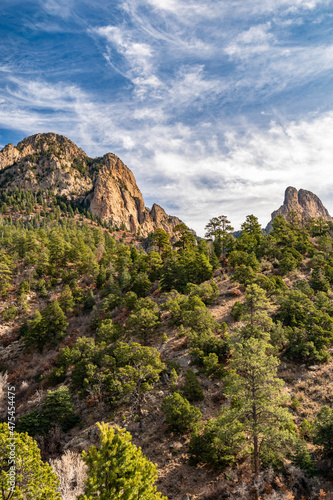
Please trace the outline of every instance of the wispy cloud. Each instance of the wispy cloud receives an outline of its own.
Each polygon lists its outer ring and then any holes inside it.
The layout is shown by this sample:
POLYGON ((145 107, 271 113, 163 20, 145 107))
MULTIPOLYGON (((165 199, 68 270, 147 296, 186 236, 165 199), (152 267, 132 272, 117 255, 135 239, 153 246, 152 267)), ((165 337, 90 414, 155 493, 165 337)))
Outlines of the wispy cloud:
POLYGON ((23 135, 52 130, 68 136, 93 157, 111 150, 120 156, 134 172, 148 204, 158 202, 170 212, 178 215, 202 234, 204 225, 210 217, 226 212, 236 226, 251 212, 259 216, 263 225, 268 221, 269 213, 281 203, 285 187, 289 184, 313 190, 329 203, 331 186, 328 181, 322 186, 322 178, 326 179, 333 152, 330 134, 333 124, 333 115, 327 98, 333 86, 330 74, 333 68, 333 35, 325 13, 332 0, 181 0, 107 0, 101 3, 96 0, 35 0, 41 9, 24 10, 20 18, 22 30, 11 37, 7 32, 1 43, 0 127, 23 135))

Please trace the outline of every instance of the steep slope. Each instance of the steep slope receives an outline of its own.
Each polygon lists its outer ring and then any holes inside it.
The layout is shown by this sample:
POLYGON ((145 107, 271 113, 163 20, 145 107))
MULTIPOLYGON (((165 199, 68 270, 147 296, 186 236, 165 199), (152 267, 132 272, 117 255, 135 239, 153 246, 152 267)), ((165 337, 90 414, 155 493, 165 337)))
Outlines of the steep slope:
POLYGON ((125 225, 130 231, 135 232, 139 231, 141 235, 146 236, 160 226, 171 234, 180 220, 176 217, 168 216, 162 208, 154 204, 151 210, 145 207, 144 199, 132 172, 116 155, 109 153, 100 158, 93 159, 88 157, 82 150, 66 137, 52 133, 34 135, 21 141, 16 146, 9 144, 0 151, 0 187, 5 190, 19 188, 36 192, 44 192, 44 197, 48 190, 53 193, 81 203, 89 209, 91 213, 116 226, 125 225))
POLYGON ((295 188, 290 186, 286 190, 283 205, 271 214, 271 220, 266 227, 266 231, 270 231, 272 228, 272 222, 275 217, 279 215, 283 215, 286 218, 289 212, 294 211, 298 213, 302 220, 305 220, 309 218, 317 218, 321 217, 327 220, 333 220, 328 211, 324 206, 320 199, 313 193, 309 191, 301 189, 299 191, 295 188))

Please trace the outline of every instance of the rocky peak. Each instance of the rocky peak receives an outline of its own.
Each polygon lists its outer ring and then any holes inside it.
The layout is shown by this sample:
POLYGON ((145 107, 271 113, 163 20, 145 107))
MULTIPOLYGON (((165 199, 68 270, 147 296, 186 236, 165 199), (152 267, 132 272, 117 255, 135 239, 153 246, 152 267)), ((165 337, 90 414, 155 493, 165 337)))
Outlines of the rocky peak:
POLYGON ((130 169, 114 153, 107 153, 102 157, 93 159, 88 157, 85 152, 66 137, 53 133, 44 133, 27 137, 16 145, 9 144, 0 151, 0 187, 4 189, 12 189, 16 187, 34 192, 51 190, 55 195, 60 195, 84 203, 93 214, 118 227, 124 225, 130 230, 146 236, 160 226, 172 235, 174 226, 180 223, 179 218, 168 216, 162 208, 154 204, 151 210, 146 208, 142 194, 130 169))
POLYGON ((302 189, 298 190, 291 186, 286 189, 283 205, 271 214, 271 220, 267 226, 265 231, 270 231, 272 228, 272 221, 277 215, 281 215, 286 218, 289 212, 294 211, 298 213, 302 220, 305 220, 309 218, 317 218, 321 217, 327 220, 333 220, 328 211, 320 200, 313 192, 302 189))

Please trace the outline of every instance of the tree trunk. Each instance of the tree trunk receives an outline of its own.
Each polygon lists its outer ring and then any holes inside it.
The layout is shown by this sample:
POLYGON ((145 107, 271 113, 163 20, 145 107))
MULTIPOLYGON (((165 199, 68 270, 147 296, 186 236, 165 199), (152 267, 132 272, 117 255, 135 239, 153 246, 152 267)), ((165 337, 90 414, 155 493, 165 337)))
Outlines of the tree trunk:
MULTIPOLYGON (((253 435, 254 457, 254 466, 255 472, 254 477, 254 481, 255 483, 258 478, 260 465, 259 467, 259 448, 257 431, 257 427, 258 419, 256 409, 256 393, 254 385, 252 389, 253 405, 253 424, 254 422, 253 431, 253 435)), ((255 485, 255 499, 258 500, 258 497, 259 498, 257 489, 255 485)))

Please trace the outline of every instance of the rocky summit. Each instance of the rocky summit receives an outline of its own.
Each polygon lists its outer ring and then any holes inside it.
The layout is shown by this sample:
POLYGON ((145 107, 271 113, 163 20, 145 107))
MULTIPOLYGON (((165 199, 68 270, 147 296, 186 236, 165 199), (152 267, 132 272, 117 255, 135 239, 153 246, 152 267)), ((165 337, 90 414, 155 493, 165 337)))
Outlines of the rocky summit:
POLYGON ((286 217, 291 212, 295 212, 300 216, 301 220, 305 220, 311 218, 319 219, 320 217, 326 220, 333 220, 328 211, 320 200, 313 192, 302 189, 298 190, 296 188, 289 186, 286 190, 283 205, 271 214, 271 220, 267 226, 265 231, 270 231, 272 228, 272 223, 274 218, 279 215, 286 217))
POLYGON ((34 135, 26 138, 16 145, 9 144, 0 151, 0 188, 4 190, 18 188, 35 192, 52 193, 83 204, 94 215, 116 226, 124 225, 130 231, 139 232, 143 237, 160 227, 172 234, 175 226, 181 222, 177 217, 170 216, 156 203, 150 210, 145 205, 142 194, 130 169, 114 154, 108 153, 101 157, 93 159, 87 156, 85 152, 64 136, 53 133, 43 133, 34 135))

